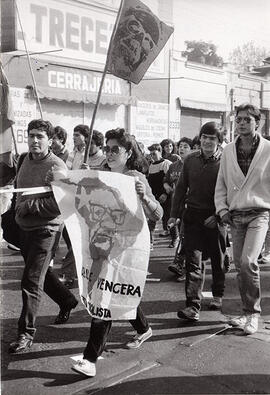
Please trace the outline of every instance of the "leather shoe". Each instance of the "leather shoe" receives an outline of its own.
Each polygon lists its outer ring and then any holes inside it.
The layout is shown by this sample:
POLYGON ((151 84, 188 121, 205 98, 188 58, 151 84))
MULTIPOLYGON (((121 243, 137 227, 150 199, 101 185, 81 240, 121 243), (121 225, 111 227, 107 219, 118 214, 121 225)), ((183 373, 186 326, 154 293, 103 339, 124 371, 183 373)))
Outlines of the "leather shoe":
POLYGON ((11 343, 9 347, 9 353, 15 354, 17 353, 21 353, 28 350, 32 345, 32 339, 28 338, 25 334, 20 334, 22 335, 19 335, 16 341, 11 343))
POLYGON ((72 307, 68 308, 60 309, 60 311, 54 322, 54 324, 59 325, 66 323, 68 320, 72 309, 73 309, 77 306, 78 302, 77 300, 76 303, 73 304, 72 307))

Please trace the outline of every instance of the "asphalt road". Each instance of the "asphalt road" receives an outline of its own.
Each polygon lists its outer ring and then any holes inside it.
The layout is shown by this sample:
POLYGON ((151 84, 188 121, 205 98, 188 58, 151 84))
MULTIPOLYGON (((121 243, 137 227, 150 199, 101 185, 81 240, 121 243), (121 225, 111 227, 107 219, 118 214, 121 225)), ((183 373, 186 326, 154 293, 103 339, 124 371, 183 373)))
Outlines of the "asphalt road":
MULTIPOLYGON (((204 298, 200 321, 196 324, 184 323, 176 317, 176 311, 185 306, 184 283, 176 282, 174 276, 166 269, 174 253, 173 249, 168 248, 169 240, 157 238, 154 250, 151 254, 148 277, 144 293, 142 305, 153 330, 153 336, 137 350, 126 350, 123 345, 133 333, 128 322, 114 322, 107 347, 97 365, 97 375, 93 378, 86 378, 71 370, 72 358, 81 354, 89 334, 90 319, 81 302, 73 312, 68 322, 61 326, 53 325, 54 318, 58 313, 58 308, 44 294, 37 323, 38 328, 34 343, 29 352, 17 355, 8 355, 8 344, 16 338, 17 321, 21 307, 20 279, 23 268, 23 262, 20 254, 8 250, 2 242, 1 276, 2 280, 1 303, 2 355, 2 369, 1 386, 3 395, 91 394, 113 395, 144 394, 270 394, 270 265, 261 265, 262 287, 262 303, 263 313, 261 317, 259 331, 251 336, 245 336, 241 330, 228 328, 227 323, 228 316, 239 314, 241 309, 234 269, 227 274, 225 295, 222 312, 209 311, 208 307, 209 299, 204 298)), ((65 252, 65 245, 61 244, 54 267, 58 271, 61 257, 65 252)), ((204 291, 210 291, 211 281, 210 267, 208 264, 204 291)), ((78 295, 78 288, 71 291, 78 295)))

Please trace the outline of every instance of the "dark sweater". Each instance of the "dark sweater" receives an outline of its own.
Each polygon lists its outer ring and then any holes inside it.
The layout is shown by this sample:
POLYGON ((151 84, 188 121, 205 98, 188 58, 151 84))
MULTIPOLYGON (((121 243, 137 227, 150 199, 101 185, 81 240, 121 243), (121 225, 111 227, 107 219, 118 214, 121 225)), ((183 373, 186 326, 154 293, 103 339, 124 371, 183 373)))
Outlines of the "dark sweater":
POLYGON ((161 158, 159 161, 151 163, 149 167, 148 181, 154 195, 156 199, 160 199, 159 198, 162 194, 166 193, 163 184, 164 177, 168 170, 171 163, 169 160, 161 158))
POLYGON ((210 212, 215 213, 214 195, 216 182, 220 163, 220 151, 216 152, 211 158, 207 159, 202 155, 200 151, 197 151, 187 156, 184 162, 182 171, 179 179, 177 183, 172 204, 171 217, 176 218, 180 216, 185 203, 187 207, 199 210, 206 210, 210 212))
MULTIPOLYGON (((52 192, 45 192, 37 194, 23 196, 22 193, 18 193, 16 204, 17 208, 22 202, 26 202, 25 204, 26 214, 23 216, 16 215, 16 221, 23 230, 30 231, 42 228, 54 229, 59 226, 61 222, 59 209, 52 192)), ((45 178, 48 171, 55 165, 55 168, 60 169, 66 169, 66 166, 62 159, 59 158, 51 152, 46 157, 40 160, 36 160, 32 158, 31 154, 27 154, 23 161, 16 178, 16 182, 17 188, 28 188, 45 186, 45 178)))

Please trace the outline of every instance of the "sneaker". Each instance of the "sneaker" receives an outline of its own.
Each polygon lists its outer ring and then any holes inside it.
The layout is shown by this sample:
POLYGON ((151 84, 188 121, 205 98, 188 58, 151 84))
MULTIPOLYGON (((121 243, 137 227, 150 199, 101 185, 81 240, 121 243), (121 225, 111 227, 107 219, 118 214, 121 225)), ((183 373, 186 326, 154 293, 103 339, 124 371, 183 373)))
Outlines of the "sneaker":
POLYGON ((136 334, 133 338, 132 340, 127 343, 126 342, 126 347, 130 349, 136 349, 140 347, 143 342, 144 342, 152 336, 152 330, 150 326, 146 333, 140 334, 136 334))
POLYGON ((238 317, 232 318, 227 322, 234 327, 244 328, 244 325, 245 327, 247 320, 247 316, 245 315, 243 315, 238 317))
POLYGON ((94 377, 96 374, 96 364, 85 359, 83 359, 81 360, 76 362, 71 368, 77 372, 78 372, 90 377, 94 377))
POLYGON ((172 240, 168 247, 171 248, 176 248, 179 242, 179 239, 175 239, 177 240, 172 240))
POLYGON ((265 256, 260 256, 262 257, 258 258, 258 263, 261 264, 265 264, 270 263, 270 254, 266 254, 265 256))
POLYGON ((10 243, 7 245, 8 250, 9 249, 17 252, 20 252, 20 248, 10 243))
POLYGON ((220 297, 215 297, 215 295, 209 305, 209 308, 212 310, 220 310, 222 306, 222 298, 220 297))
POLYGON ((185 274, 181 274, 183 275, 177 277, 176 280, 177 282, 181 282, 185 281, 186 277, 185 274))
POLYGON ((245 334, 250 335, 256 333, 258 329, 258 314, 249 314, 251 315, 247 315, 246 319, 246 323, 244 327, 244 330, 245 334))
POLYGON ((31 347, 33 342, 31 338, 29 338, 24 334, 20 334, 22 335, 19 335, 16 341, 11 343, 9 349, 9 353, 15 354, 17 353, 21 353, 26 351, 31 347))
POLYGON ((163 232, 158 235, 161 237, 165 237, 169 236, 170 232, 169 234, 169 231, 165 230, 163 232))
POLYGON ((199 312, 195 310, 191 307, 188 307, 184 309, 177 312, 177 314, 178 318, 185 319, 191 321, 199 321, 199 316, 200 318, 199 312))

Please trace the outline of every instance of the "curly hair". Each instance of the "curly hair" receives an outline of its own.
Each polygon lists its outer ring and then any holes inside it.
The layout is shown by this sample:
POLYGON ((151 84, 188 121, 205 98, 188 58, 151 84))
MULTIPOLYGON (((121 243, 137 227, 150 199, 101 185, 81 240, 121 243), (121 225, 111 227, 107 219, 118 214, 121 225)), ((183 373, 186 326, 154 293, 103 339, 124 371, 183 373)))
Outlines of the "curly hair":
POLYGON ((124 128, 118 128, 109 130, 105 134, 106 144, 109 140, 113 139, 117 140, 118 144, 126 149, 126 151, 130 151, 131 155, 128 159, 126 163, 126 167, 130 170, 136 170, 140 172, 143 172, 144 163, 142 154, 138 147, 137 143, 134 137, 129 134, 124 128))
POLYGON ((169 139, 163 139, 160 144, 162 148, 162 155, 163 157, 165 153, 166 155, 164 148, 167 145, 172 144, 173 147, 172 154, 175 154, 177 152, 176 145, 174 141, 172 139, 168 138, 169 139))
POLYGON ((190 147, 192 150, 193 144, 193 143, 192 139, 191 139, 187 137, 183 137, 178 141, 177 145, 178 149, 181 143, 187 143, 190 147))
POLYGON ((93 130, 92 141, 94 141, 96 145, 97 146, 103 148, 104 142, 104 137, 102 133, 96 130, 93 130))

